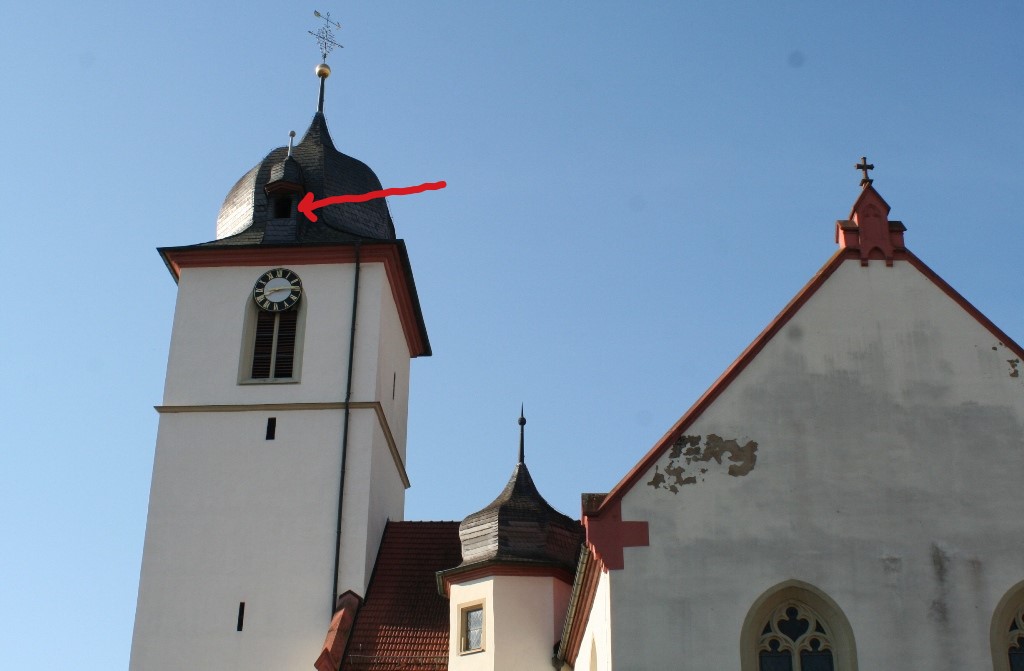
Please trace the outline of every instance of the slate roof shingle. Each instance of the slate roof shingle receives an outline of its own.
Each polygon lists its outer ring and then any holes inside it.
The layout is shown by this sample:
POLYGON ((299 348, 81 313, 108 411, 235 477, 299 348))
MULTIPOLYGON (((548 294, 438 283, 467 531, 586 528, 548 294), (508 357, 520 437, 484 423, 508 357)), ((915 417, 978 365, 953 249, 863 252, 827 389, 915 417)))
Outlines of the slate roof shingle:
MULTIPOLYGON (((275 221, 265 189, 267 184, 275 179, 300 180, 303 193, 310 190, 318 200, 328 196, 361 194, 383 189, 379 179, 366 164, 337 150, 330 136, 323 112, 317 112, 302 139, 292 150, 293 161, 289 161, 287 147, 279 147, 269 153, 234 185, 223 202, 217 221, 217 240, 206 244, 210 246, 227 246, 285 242, 269 230, 275 221)), ((296 215, 287 241, 302 244, 325 244, 363 240, 395 240, 395 228, 386 202, 382 197, 362 202, 322 208, 317 211, 318 222, 309 222, 301 215, 296 215)))

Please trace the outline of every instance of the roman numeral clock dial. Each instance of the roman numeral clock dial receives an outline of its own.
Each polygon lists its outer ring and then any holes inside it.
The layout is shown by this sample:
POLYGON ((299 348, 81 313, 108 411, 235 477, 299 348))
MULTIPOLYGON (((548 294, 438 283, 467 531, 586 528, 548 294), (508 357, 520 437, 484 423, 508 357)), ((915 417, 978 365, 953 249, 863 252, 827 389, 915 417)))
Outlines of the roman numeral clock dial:
POLYGON ((263 273, 256 282, 253 291, 253 297, 255 302, 260 309, 270 312, 278 312, 288 310, 296 306, 301 297, 301 280, 293 271, 283 268, 277 268, 263 273))

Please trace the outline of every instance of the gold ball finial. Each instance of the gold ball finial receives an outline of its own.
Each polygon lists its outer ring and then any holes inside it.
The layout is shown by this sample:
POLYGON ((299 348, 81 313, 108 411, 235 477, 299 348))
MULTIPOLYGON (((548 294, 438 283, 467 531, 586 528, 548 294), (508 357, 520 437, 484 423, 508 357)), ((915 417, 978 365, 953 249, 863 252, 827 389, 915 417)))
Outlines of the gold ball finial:
POLYGON ((331 75, 331 69, 326 63, 322 63, 317 65, 315 71, 316 75, 321 79, 325 79, 331 75))

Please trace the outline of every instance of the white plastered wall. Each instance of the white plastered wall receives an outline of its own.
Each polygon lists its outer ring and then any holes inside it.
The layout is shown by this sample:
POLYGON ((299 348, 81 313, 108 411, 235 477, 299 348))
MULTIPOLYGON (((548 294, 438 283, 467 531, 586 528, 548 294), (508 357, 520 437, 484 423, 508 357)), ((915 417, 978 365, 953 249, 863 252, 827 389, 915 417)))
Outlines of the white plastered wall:
POLYGON ((908 262, 894 264, 845 262, 685 433, 702 437, 702 449, 709 434, 757 445, 756 464, 745 476, 728 475, 729 458, 690 464, 666 455, 623 497, 623 519, 649 521, 650 547, 625 549, 625 569, 612 572, 613 647, 616 671, 670 667, 679 669, 740 668, 740 630, 749 608, 762 593, 785 580, 798 579, 816 586, 837 602, 853 628, 860 668, 990 668, 989 625, 995 605, 1009 587, 1024 578, 1024 523, 1017 511, 1024 472, 1024 378, 1014 374, 1016 355, 908 262), (697 481, 677 485, 678 493, 651 484, 680 466, 697 481))
POLYGON ((547 671, 552 668, 553 647, 560 635, 571 590, 570 586, 556 578, 535 576, 494 576, 451 586, 449 598, 450 604, 450 620, 449 671, 547 671), (460 654, 460 614, 465 605, 484 603, 484 649, 476 653, 460 654))
MULTIPOLYGON (((172 409, 161 413, 131 663, 132 671, 237 668, 257 669, 310 668, 329 626, 344 410, 338 406, 345 398, 354 265, 290 265, 303 281, 304 324, 299 383, 239 384, 240 352, 245 345, 243 332, 252 286, 264 267, 184 268, 180 279, 163 405, 172 409), (277 423, 275 440, 265 440, 267 418, 273 416, 277 423), (246 602, 243 632, 236 632, 238 602, 246 602), (312 409, 287 404, 325 404, 336 406, 312 409), (276 404, 272 409, 243 410, 255 404, 276 404)), ((372 406, 352 409, 350 418, 339 592, 351 589, 363 595, 386 519, 402 519, 405 491, 378 414, 372 406)), ((362 265, 352 401, 380 402, 398 450, 404 456, 409 354, 382 264, 362 265)))

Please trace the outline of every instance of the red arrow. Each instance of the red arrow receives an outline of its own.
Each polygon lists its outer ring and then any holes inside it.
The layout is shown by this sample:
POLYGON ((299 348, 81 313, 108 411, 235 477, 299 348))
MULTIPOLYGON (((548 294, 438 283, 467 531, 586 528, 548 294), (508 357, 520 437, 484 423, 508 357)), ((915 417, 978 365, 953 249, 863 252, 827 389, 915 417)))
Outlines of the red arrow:
POLYGON ((343 195, 327 197, 316 201, 312 192, 307 192, 298 205, 298 211, 303 214, 312 222, 316 222, 318 217, 313 210, 330 205, 351 202, 363 202, 374 199, 390 196, 415 194, 430 190, 440 190, 447 186, 445 181, 423 183, 416 186, 383 189, 362 194, 343 195))

